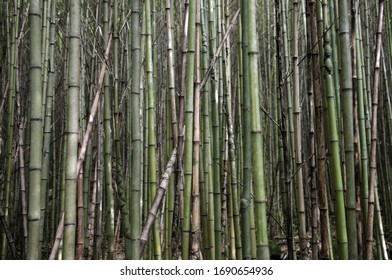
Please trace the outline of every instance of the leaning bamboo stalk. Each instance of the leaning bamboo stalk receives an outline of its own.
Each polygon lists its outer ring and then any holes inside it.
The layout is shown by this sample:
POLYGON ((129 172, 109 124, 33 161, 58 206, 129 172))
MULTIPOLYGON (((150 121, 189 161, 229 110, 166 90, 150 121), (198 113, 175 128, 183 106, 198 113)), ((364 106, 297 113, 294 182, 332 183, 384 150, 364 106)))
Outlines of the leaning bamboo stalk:
POLYGON ((60 242, 62 241, 64 229, 64 212, 61 217, 60 223, 59 223, 57 228, 55 242, 51 251, 50 255, 49 260, 54 260, 57 254, 58 250, 60 246, 60 242))
POLYGON ((382 258, 380 259, 387 260, 389 259, 388 256, 386 243, 384 231, 383 226, 382 217, 381 213, 379 197, 378 192, 378 188, 375 188, 375 212, 377 225, 378 233, 378 238, 380 239, 381 255, 382 258))
POLYGON ((209 67, 204 75, 203 79, 200 84, 201 91, 207 82, 214 68, 220 53, 222 51, 224 44, 229 36, 232 29, 236 23, 238 17, 240 13, 240 9, 238 9, 230 22, 230 24, 227 29, 223 37, 223 38, 210 61, 210 63, 209 67))
POLYGON ((167 164, 165 172, 162 176, 162 180, 159 187, 157 191, 153 202, 148 214, 147 220, 143 228, 140 238, 140 249, 139 254, 142 259, 146 246, 149 239, 149 235, 155 221, 162 201, 166 192, 168 186, 170 175, 172 174, 177 158, 177 147, 175 147, 169 160, 167 164))
POLYGON ((107 66, 107 63, 109 56, 111 45, 112 40, 112 36, 110 36, 108 42, 103 61, 100 71, 98 83, 94 100, 92 106, 88 121, 85 135, 84 135, 78 158, 77 165, 77 174, 79 174, 86 154, 87 148, 90 138, 95 118, 97 113, 99 102, 100 96, 103 86, 104 78, 107 66))

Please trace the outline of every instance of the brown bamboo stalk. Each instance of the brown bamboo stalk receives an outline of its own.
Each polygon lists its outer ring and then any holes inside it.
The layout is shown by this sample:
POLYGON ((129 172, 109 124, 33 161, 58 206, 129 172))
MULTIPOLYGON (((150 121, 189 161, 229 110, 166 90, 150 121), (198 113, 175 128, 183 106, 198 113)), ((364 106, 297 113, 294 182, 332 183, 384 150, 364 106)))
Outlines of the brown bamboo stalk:
POLYGON ((177 158, 177 147, 175 147, 169 160, 166 166, 166 170, 162 176, 162 180, 157 191, 152 205, 149 211, 146 223, 144 225, 140 239, 140 256, 143 257, 151 229, 154 223, 156 217, 159 211, 159 206, 160 206, 166 192, 169 182, 170 175, 172 174, 177 158))
POLYGON ((79 174, 81 169, 82 164, 85 158, 86 153, 88 144, 92 130, 93 125, 94 121, 98 108, 100 96, 102 89, 108 60, 111 46, 112 38, 112 34, 110 34, 107 47, 104 55, 104 59, 101 68, 99 76, 98 87, 97 85, 96 93, 91 110, 89 117, 85 135, 84 136, 81 148, 79 153, 77 165, 77 174, 79 174))
POLYGON ((202 257, 200 247, 201 236, 200 209, 200 188, 199 184, 200 178, 200 142, 201 138, 200 133, 200 98, 201 94, 200 87, 200 35, 201 31, 200 12, 200 0, 197 0, 196 5, 196 35, 195 58, 195 78, 194 107, 194 116, 193 139, 193 151, 192 174, 193 172, 192 181, 192 214, 191 227, 192 235, 191 258, 194 259, 201 259, 202 257))
POLYGON ((371 144, 370 167, 369 199, 368 202, 369 207, 368 210, 368 216, 366 236, 366 257, 368 260, 373 259, 373 236, 374 220, 375 194, 375 187, 377 179, 377 161, 376 157, 377 143, 377 125, 378 103, 378 94, 380 75, 380 68, 382 40, 382 35, 384 8, 384 0, 379 0, 379 8, 378 25, 376 39, 376 48, 375 52, 376 56, 375 61, 373 82, 372 97, 372 112, 371 135, 371 144))
POLYGON ((240 12, 240 9, 238 9, 231 21, 224 36, 214 55, 210 62, 210 65, 206 72, 200 85, 200 90, 202 91, 203 88, 207 82, 212 70, 214 69, 216 62, 223 47, 225 42, 227 39, 232 29, 236 23, 238 17, 240 12))

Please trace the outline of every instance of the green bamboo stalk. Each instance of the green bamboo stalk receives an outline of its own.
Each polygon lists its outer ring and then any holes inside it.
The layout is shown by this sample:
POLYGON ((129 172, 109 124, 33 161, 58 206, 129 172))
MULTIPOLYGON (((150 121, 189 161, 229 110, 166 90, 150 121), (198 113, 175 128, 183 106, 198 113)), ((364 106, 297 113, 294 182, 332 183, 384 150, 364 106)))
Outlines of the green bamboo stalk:
MULTIPOLYGON (((59 193, 60 203, 59 207, 60 213, 64 212, 65 215, 65 186, 66 182, 65 178, 66 172, 66 166, 67 146, 68 138, 64 137, 60 143, 61 159, 61 165, 60 169, 61 175, 61 180, 59 193)), ((63 245, 64 241, 63 239, 60 243, 60 247, 58 251, 57 257, 60 261, 63 257, 63 245)), ((65 128, 66 127, 62 127, 61 131, 63 135, 65 128)))
POLYGON ((48 57, 48 78, 46 94, 47 94, 45 104, 44 129, 43 150, 42 175, 41 182, 42 180, 41 191, 41 201, 40 240, 41 246, 42 248, 44 236, 44 223, 45 219, 47 194, 50 154, 50 143, 52 135, 52 110, 53 98, 55 83, 55 52, 56 18, 56 1, 48 1, 51 2, 50 23, 50 45, 48 57))
POLYGON ((295 176, 296 182, 299 226, 299 241, 301 257, 304 259, 308 259, 307 246, 306 223, 305 209, 304 192, 303 180, 302 163, 302 136, 301 119, 300 96, 300 83, 298 55, 299 50, 298 31, 299 3, 297 0, 293 0, 292 3, 293 8, 292 23, 292 34, 293 38, 292 53, 293 81, 293 105, 294 133, 296 172, 295 176))
MULTIPOLYGON (((226 39, 225 46, 225 50, 223 53, 223 64, 226 65, 224 73, 225 81, 225 107, 227 126, 229 152, 230 170, 230 184, 229 188, 230 198, 232 207, 229 208, 234 220, 233 223, 234 228, 233 230, 235 243, 232 249, 235 250, 235 259, 242 259, 242 246, 240 222, 239 200, 238 189, 239 191, 238 182, 238 178, 237 159, 235 142, 234 127, 232 103, 232 77, 230 68, 231 64, 231 46, 230 36, 226 39)), ((225 13, 226 15, 226 24, 228 24, 229 12, 228 5, 226 5, 225 13)))
MULTIPOLYGON (((93 248, 92 253, 92 257, 95 259, 101 259, 102 255, 101 244, 102 246, 102 227, 103 209, 104 193, 102 188, 103 182, 103 170, 102 158, 104 158, 102 146, 103 146, 102 136, 102 132, 103 128, 100 126, 98 126, 97 133, 97 150, 96 173, 96 184, 97 188, 96 193, 95 209, 93 209, 94 213, 94 221, 93 240, 92 244, 93 248)), ((98 110, 98 123, 102 125, 102 109, 99 105, 98 110)))
MULTIPOLYGON (((42 72, 42 87, 43 85, 42 91, 43 95, 42 100, 42 108, 46 108, 46 95, 48 79, 48 56, 49 50, 48 52, 49 44, 49 37, 50 19, 49 21, 50 15, 49 11, 50 7, 50 1, 52 0, 41 0, 42 6, 42 32, 41 51, 42 67, 43 65, 42 72)), ((42 118, 44 118, 45 111, 43 110, 42 115, 43 113, 42 118)), ((42 196, 42 191, 41 193, 41 198, 42 196)), ((44 193, 46 194, 45 190, 44 193)))
POLYGON ((366 84, 366 92, 364 100, 365 108, 366 131, 367 142, 368 146, 368 151, 372 150, 371 149, 371 118, 370 114, 371 108, 371 58, 370 54, 371 50, 370 41, 370 25, 369 21, 370 13, 368 7, 368 1, 366 0, 364 1, 365 9, 364 11, 365 15, 365 30, 366 36, 365 45, 366 51, 365 55, 366 69, 366 78, 365 76, 366 84))
MULTIPOLYGON (((219 180, 222 191, 221 198, 222 203, 221 212, 221 231, 220 231, 222 242, 221 240, 222 248, 222 257, 224 260, 223 254, 225 254, 224 246, 227 235, 227 229, 226 225, 224 211, 225 213, 224 202, 225 197, 223 194, 224 190, 227 186, 224 182, 227 177, 227 173, 222 170, 226 167, 227 158, 226 149, 226 135, 225 116, 223 112, 224 103, 225 101, 223 97, 224 88, 223 73, 223 57, 221 51, 215 56, 217 57, 214 72, 215 70, 215 78, 217 81, 217 100, 216 98, 218 116, 215 124, 217 128, 217 134, 220 140, 216 143, 219 145, 219 151, 216 151, 214 158, 216 164, 219 171, 220 176, 219 180)), ((223 20, 222 15, 221 4, 221 0, 215 0, 216 5, 215 10, 216 39, 221 45, 222 41, 222 28, 223 20)))
MULTIPOLYGON (((281 10, 282 18, 281 16, 282 24, 283 51, 284 65, 284 71, 285 93, 287 96, 287 103, 288 115, 287 113, 288 126, 287 128, 289 132, 289 143, 288 150, 290 154, 289 157, 294 157, 294 133, 293 110, 293 105, 292 80, 291 75, 289 75, 291 67, 290 60, 290 50, 287 27, 288 23, 289 14, 287 10, 288 8, 288 1, 281 1, 281 10)), ((289 164, 290 166, 289 170, 293 170, 294 158, 290 158, 289 164)), ((292 196, 291 190, 287 195, 292 196)), ((292 185, 292 181, 290 184, 292 185)))
MULTIPOLYGON (((330 144, 332 157, 331 164, 331 178, 333 183, 335 195, 336 220, 337 228, 337 235, 339 251, 339 257, 345 259, 347 256, 348 245, 347 242, 346 221, 345 212, 341 210, 344 209, 344 194, 342 174, 340 162, 340 152, 339 145, 338 130, 336 118, 337 118, 334 86, 332 74, 333 74, 332 61, 332 49, 330 43, 330 33, 326 32, 324 36, 325 81, 326 91, 326 96, 328 104, 328 124, 330 144)), ((329 29, 329 20, 327 17, 325 20, 326 29, 329 29)))
MULTIPOLYGON (((148 101, 147 105, 148 115, 148 160, 149 192, 151 203, 155 196, 157 186, 156 169, 156 141, 155 126, 156 122, 155 117, 155 95, 153 75, 153 68, 152 45, 152 29, 150 13, 151 14, 150 1, 146 1, 145 4, 146 36, 146 62, 147 84, 147 91, 148 101)), ((155 259, 161 259, 161 251, 160 236, 159 223, 158 219, 155 219, 154 226, 154 232, 153 236, 154 242, 154 255, 155 259)))
MULTIPOLYGON (((203 88, 202 102, 203 118, 203 164, 205 172, 204 177, 204 181, 205 189, 208 194, 206 199, 207 205, 207 238, 204 243, 205 247, 208 251, 207 255, 209 259, 215 259, 215 232, 214 199, 212 156, 211 129, 211 109, 210 84, 208 81, 203 88)), ((202 38, 203 40, 203 75, 206 75, 208 67, 209 36, 207 27, 208 19, 207 9, 208 5, 207 0, 204 0, 203 7, 205 7, 203 15, 203 22, 202 26, 203 34, 202 38)))
POLYGON ((355 201, 355 219, 356 223, 355 228, 357 237, 355 247, 356 251, 354 254, 358 260, 360 257, 359 252, 361 252, 363 247, 362 236, 362 226, 360 218, 360 211, 358 207, 358 203, 360 202, 360 191, 361 185, 360 180, 361 174, 360 161, 360 145, 358 111, 358 105, 357 107, 358 99, 357 88, 358 84, 357 79, 357 57, 358 55, 356 46, 358 42, 358 32, 357 25, 359 13, 358 14, 359 6, 359 1, 353 0, 351 2, 351 35, 350 33, 352 64, 352 74, 353 96, 353 120, 354 136, 353 140, 354 152, 354 167, 355 201))
MULTIPOLYGON (((388 48, 388 57, 389 67, 391 67, 392 63, 392 56, 391 58, 392 50, 392 34, 391 19, 390 2, 389 0, 386 2, 385 9, 385 18, 387 38, 388 48)), ((382 189, 384 189, 386 194, 382 197, 385 197, 386 202, 384 206, 385 210, 385 218, 386 224, 385 223, 386 228, 391 226, 389 221, 392 221, 392 206, 390 202, 390 187, 387 187, 387 185, 384 185, 382 189)), ((388 117, 391 121, 392 117, 392 106, 390 101, 390 97, 388 95, 388 117)), ((392 122, 390 121, 388 123, 389 131, 392 131, 392 122)))
POLYGON ((140 36, 141 32, 139 23, 140 19, 140 0, 133 0, 131 7, 132 11, 131 26, 132 39, 131 43, 132 55, 132 76, 131 80, 134 81, 131 86, 131 100, 132 112, 127 113, 131 115, 132 125, 132 139, 133 145, 132 158, 131 191, 132 193, 130 201, 131 205, 130 211, 132 219, 131 220, 131 259, 139 259, 139 249, 140 243, 138 239, 141 232, 141 223, 140 219, 141 215, 141 210, 139 205, 141 196, 142 168, 140 163, 142 160, 142 136, 140 126, 140 115, 141 93, 140 88, 141 70, 140 66, 141 60, 140 36))
MULTIPOLYGON (((26 258, 26 254, 28 233, 28 227, 27 204, 26 186, 25 169, 25 157, 23 149, 20 149, 19 152, 20 175, 20 187, 21 197, 22 211, 21 211, 23 223, 23 244, 22 259, 26 258)), ((25 120, 23 123, 19 128, 19 146, 24 148, 25 120)))
MULTIPOLYGON (((214 223, 215 229, 215 259, 221 259, 222 242, 221 213, 221 200, 220 167, 220 153, 219 149, 220 145, 219 138, 219 106, 217 98, 218 98, 219 85, 217 82, 218 77, 215 72, 211 82, 211 106, 212 118, 211 122, 212 128, 212 156, 214 200, 214 214, 215 218, 214 223)), ((209 38, 210 58, 214 55, 217 46, 216 15, 216 0, 210 0, 209 3, 208 15, 209 27, 209 38)))
POLYGON ((289 16, 287 10, 288 3, 282 2, 281 5, 281 13, 282 31, 281 36, 283 40, 283 51, 281 54, 283 58, 282 62, 278 64, 280 78, 279 83, 279 87, 281 118, 281 126, 283 155, 282 176, 284 183, 283 189, 284 197, 286 228, 287 228, 286 235, 288 246, 289 259, 297 259, 294 240, 293 236, 294 232, 294 227, 293 209, 294 205, 293 198, 293 185, 292 178, 294 158, 294 136, 293 113, 293 96, 291 84, 290 65, 290 50, 288 37, 287 26, 289 16))
MULTIPOLYGON (((336 29, 334 28, 330 28, 329 32, 330 32, 332 52, 333 74, 334 83, 335 91, 335 99, 336 105, 337 119, 339 131, 341 130, 341 116, 340 93, 340 85, 339 72, 338 51, 336 33, 336 29)), ((332 12, 323 13, 326 14, 325 18, 329 15, 329 22, 331 22, 337 24, 336 20, 335 19, 335 12, 334 14, 335 9, 334 0, 328 0, 329 2, 329 10, 325 8, 326 11, 331 11, 332 12)))
MULTIPOLYGON (((165 12, 167 43, 167 67, 168 71, 167 75, 167 85, 169 97, 168 99, 170 103, 168 103, 167 108, 169 108, 167 115, 168 123, 170 119, 171 125, 168 129, 167 140, 172 139, 172 143, 167 144, 167 155, 168 157, 173 147, 177 146, 178 140, 178 129, 176 97, 175 71, 174 50, 173 38, 174 34, 172 15, 174 11, 172 0, 166 0, 165 4, 166 14, 165 12)), ((166 250, 166 259, 171 259, 171 243, 173 219, 174 203, 174 183, 175 179, 173 175, 170 179, 169 184, 166 207, 167 207, 166 217, 166 221, 165 225, 167 230, 165 240, 166 250)))
POLYGON ((385 10, 385 18, 386 18, 385 22, 386 26, 387 42, 387 48, 389 56, 388 57, 389 66, 391 67, 392 63, 392 56, 391 58, 392 50, 392 32, 391 23, 390 18, 391 20, 391 14, 390 1, 388 0, 386 1, 385 10))
MULTIPOLYGON (((146 93, 147 88, 145 85, 141 75, 139 83, 140 83, 140 88, 139 90, 141 94, 140 107, 139 109, 142 113, 141 121, 140 124, 142 132, 142 145, 144 153, 142 156, 142 161, 143 167, 142 172, 142 182, 141 180, 142 190, 141 197, 143 208, 141 212, 141 221, 145 221, 148 213, 148 156, 148 114, 147 110, 148 102, 148 96, 145 98, 143 98, 146 93)), ((146 30, 147 24, 145 19, 146 13, 145 5, 143 5, 142 14, 141 39, 141 43, 140 54, 141 58, 145 58, 147 37, 146 34, 146 30)), ((142 68, 141 73, 145 73, 146 65, 142 63, 142 68)))
MULTIPOLYGON (((123 111, 124 118, 126 125, 126 130, 122 133, 127 140, 127 144, 123 146, 121 145, 123 154, 122 159, 121 166, 123 170, 122 174, 122 178, 124 181, 124 191, 126 195, 123 198, 124 202, 130 212, 130 203, 131 197, 130 193, 131 185, 131 179, 132 177, 129 171, 131 169, 132 155, 132 147, 130 143, 132 142, 132 114, 130 111, 132 107, 132 85, 135 83, 132 83, 132 39, 138 37, 140 41, 140 31, 138 36, 132 36, 132 11, 133 0, 127 0, 122 3, 121 8, 121 12, 123 20, 121 27, 120 43, 122 42, 123 51, 119 60, 127 63, 122 63, 121 86, 121 90, 125 97, 123 111)), ((131 260, 131 239, 126 237, 125 244, 126 258, 131 260)), ((125 223, 130 224, 130 215, 125 223)), ((140 88, 139 83, 136 83, 139 89, 140 88)))
MULTIPOLYGON (((307 75, 306 82, 306 86, 308 98, 308 103, 307 110, 309 125, 308 130, 309 128, 309 148, 308 153, 310 154, 309 163, 309 173, 310 193, 311 213, 311 217, 310 221, 311 225, 311 238, 312 260, 318 260, 320 251, 319 244, 319 210, 317 190, 316 175, 316 166, 315 125, 315 115, 314 96, 312 80, 312 75, 307 75)), ((308 25, 306 29, 306 33, 307 41, 306 47, 309 51, 312 48, 311 31, 308 25)), ((306 65, 306 69, 310 74, 312 70, 312 59, 310 55, 308 55, 306 65)), ((306 12, 306 24, 310 24, 310 14, 306 12)), ((305 7, 302 8, 305 10, 305 7)))
POLYGON ((284 94, 285 88, 285 80, 283 56, 285 49, 282 43, 282 38, 283 36, 281 24, 282 13, 279 1, 275 1, 276 29, 276 50, 277 48, 276 57, 277 61, 276 65, 277 73, 277 101, 279 105, 278 116, 277 116, 280 121, 280 127, 281 138, 278 144, 279 148, 279 161, 280 187, 282 195, 284 218, 286 232, 285 232, 288 251, 288 259, 292 260, 296 258, 294 246, 292 215, 292 209, 291 163, 289 156, 289 136, 287 131, 288 127, 288 110, 286 93, 284 94))
POLYGON ((248 52, 249 58, 250 85, 251 113, 252 156, 253 154, 252 161, 254 181, 255 203, 255 211, 257 231, 257 259, 270 259, 269 252, 268 239, 267 224, 266 201, 266 190, 264 174, 263 142, 259 106, 259 90, 258 65, 257 58, 258 52, 256 26, 256 0, 250 0, 248 3, 248 16, 249 44, 248 52))
MULTIPOLYGON (((165 205, 165 220, 164 227, 165 235, 164 240, 165 249, 164 247, 165 257, 166 260, 172 260, 172 235, 174 204, 175 191, 174 186, 175 181, 174 180, 174 176, 170 176, 167 191, 165 205)), ((166 159, 168 160, 173 149, 174 149, 173 144, 174 140, 173 138, 172 127, 169 125, 167 128, 166 139, 167 143, 166 148, 166 159)), ((166 112, 166 119, 167 123, 171 123, 171 113, 168 109, 166 112)), ((171 99, 170 94, 167 100, 167 107, 170 107, 171 99)))
POLYGON ((31 100, 30 107, 30 151, 29 174, 29 189, 28 230, 27 259, 38 259, 40 254, 39 239, 40 204, 41 175, 42 163, 42 141, 43 137, 42 120, 42 84, 41 47, 41 40, 42 36, 41 29, 41 17, 40 0, 31 0, 29 13, 30 23, 30 69, 29 73, 30 79, 30 94, 31 100))
MULTIPOLYGON (((18 215, 22 214, 23 218, 22 226, 20 226, 14 222, 10 222, 11 227, 14 226, 19 232, 23 232, 22 243, 23 249, 22 254, 25 259, 25 253, 27 237, 27 206, 25 193, 26 187, 25 171, 23 166, 20 170, 19 176, 16 176, 15 184, 16 193, 14 190, 14 197, 10 211, 10 221, 15 220, 15 217, 21 217, 18 215), (24 193, 21 191, 24 190, 24 193)), ((22 163, 18 164, 20 166, 24 165, 24 142, 25 117, 22 113, 21 99, 21 71, 22 67, 21 60, 18 60, 16 67, 16 83, 15 88, 17 109, 16 110, 17 118, 20 120, 18 126, 18 147, 16 151, 15 157, 16 159, 19 153, 19 159, 22 163)), ((18 258, 15 253, 15 244, 12 237, 8 238, 12 256, 16 259, 18 258)), ((22 29, 23 31, 24 21, 28 19, 24 19, 22 25, 22 29)))
MULTIPOLYGON (((220 140, 221 144, 221 162, 220 167, 222 168, 221 177, 222 186, 221 189, 221 200, 222 206, 221 210, 222 236, 222 252, 221 259, 224 260, 232 258, 235 259, 235 245, 231 246, 235 238, 234 233, 230 227, 232 223, 234 227, 233 218, 233 214, 229 209, 232 205, 231 191, 230 188, 231 182, 227 170, 229 170, 229 166, 228 153, 225 151, 228 151, 228 143, 227 126, 222 124, 221 129, 221 135, 225 136, 220 140)), ((227 107, 226 106, 226 102, 223 98, 223 108, 227 107)), ((220 122, 224 123, 226 122, 222 117, 220 122)))
POLYGON ((254 209, 251 208, 252 178, 252 172, 251 141, 250 116, 249 71, 248 40, 248 29, 247 20, 249 11, 248 10, 248 6, 246 1, 241 1, 241 21, 242 43, 241 47, 242 57, 242 69, 243 73, 242 80, 242 87, 243 105, 242 109, 243 119, 243 177, 243 190, 241 202, 242 225, 241 234, 243 249, 243 259, 252 259, 251 250, 250 211, 254 209))
MULTIPOLYGON (((388 182, 391 175, 390 168, 388 168, 390 165, 389 155, 387 146, 388 141, 384 132, 382 142, 378 144, 381 150, 382 148, 383 156, 386 160, 384 165, 380 172, 383 176, 383 180, 380 181, 379 186, 381 185, 380 192, 382 199, 380 202, 384 209, 385 215, 385 220, 389 219, 390 210, 390 196, 388 188, 383 187, 388 184, 383 183, 388 182), (384 145, 380 144, 384 142, 384 145)), ((385 118, 380 118, 382 122, 381 123, 380 127, 388 127, 388 131, 392 131, 392 123, 385 121, 387 120, 391 120, 392 108, 390 98, 390 91, 388 82, 386 65, 383 48, 381 51, 382 67, 383 77, 383 81, 382 85, 384 85, 383 89, 384 89, 382 97, 385 105, 380 109, 385 118)))
POLYGON ((64 253, 63 258, 67 260, 71 260, 75 258, 75 242, 76 220, 76 192, 77 178, 78 176, 76 167, 77 165, 77 157, 79 125, 79 100, 80 78, 80 34, 81 10, 80 1, 70 1, 70 28, 69 49, 70 53, 69 60, 68 94, 67 131, 67 146, 65 178, 66 182, 65 187, 65 215, 64 238, 64 253))
POLYGON ((93 249, 93 244, 94 240, 93 236, 95 227, 95 207, 97 199, 97 192, 98 188, 97 179, 97 165, 98 164, 94 163, 94 173, 92 177, 92 182, 93 189, 92 187, 91 201, 89 209, 89 218, 87 238, 88 240, 88 247, 87 258, 88 260, 92 259, 93 249))
MULTIPOLYGON (((89 163, 86 162, 80 170, 78 181, 77 208, 77 248, 76 259, 83 259, 87 258, 88 246, 88 240, 87 238, 89 217, 88 212, 89 203, 91 198, 89 193, 90 189, 89 181, 91 166, 91 145, 88 145, 86 155, 86 159, 89 163), (88 155, 88 151, 90 148, 90 155, 88 155)), ((80 135, 86 135, 86 131, 88 127, 88 111, 89 106, 92 102, 92 92, 89 87, 91 80, 95 78, 96 75, 89 76, 89 62, 92 61, 92 69, 97 69, 94 60, 89 60, 88 52, 82 49, 80 54, 81 66, 80 73, 81 71, 80 84, 80 115, 79 119, 80 123, 80 129, 79 131, 80 135)), ((83 13, 81 23, 81 40, 84 41, 88 38, 88 24, 90 21, 89 13, 88 12, 90 3, 83 2, 81 8, 83 13)), ((53 230, 53 235, 55 234, 55 230, 53 230)), ((95 74, 94 70, 91 72, 95 74)), ((57 227, 57 222, 55 226, 57 227)))
MULTIPOLYGON (((183 27, 181 30, 181 56, 180 71, 181 75, 180 82, 180 90, 178 100, 178 127, 180 132, 184 126, 185 120, 184 113, 185 115, 185 102, 186 80, 187 42, 189 19, 189 0, 184 0, 184 10, 185 15, 183 20, 181 14, 180 17, 182 23, 183 21, 183 27)), ((177 244, 175 250, 179 250, 178 246, 180 245, 181 235, 181 230, 183 217, 184 213, 183 208, 184 202, 183 204, 184 171, 183 167, 184 139, 184 134, 179 132, 178 139, 178 144, 179 156, 177 165, 178 169, 176 179, 176 201, 175 212, 178 213, 174 235, 174 239, 177 244)), ((181 6, 180 9, 181 12, 181 6)))
POLYGON ((354 148, 353 105, 352 66, 350 48, 350 27, 348 15, 348 1, 339 1, 339 22, 340 58, 339 60, 341 69, 340 74, 342 108, 343 112, 342 116, 343 118, 345 156, 346 184, 346 201, 347 223, 347 230, 349 254, 349 259, 357 259, 357 237, 355 199, 355 181, 354 158, 354 148))
POLYGON ((184 161, 184 213, 182 229, 182 258, 186 260, 189 259, 190 233, 191 192, 192 182, 192 145, 193 135, 194 91, 194 79, 195 57, 196 35, 195 37, 196 29, 196 0, 191 0, 189 3, 189 13, 188 32, 187 55, 186 80, 185 113, 185 138, 184 161))
MULTIPOLYGON (((113 259, 114 247, 114 204, 112 182, 112 146, 111 123, 112 121, 111 116, 112 96, 110 90, 110 80, 108 71, 106 70, 104 80, 104 99, 103 103, 104 111, 104 158, 105 182, 106 200, 107 198, 106 211, 106 220, 107 247, 108 252, 107 259, 113 259)), ((109 37, 109 4, 108 0, 103 0, 103 29, 104 45, 108 45, 109 37)))
MULTIPOLYGON (((114 81, 113 94, 114 118, 114 146, 113 163, 115 167, 114 177, 118 188, 119 194, 122 193, 120 201, 122 205, 121 210, 121 216, 122 214, 121 223, 124 233, 126 248, 125 253, 127 259, 130 259, 130 253, 129 246, 131 238, 130 235, 130 229, 129 206, 127 203, 125 185, 126 187, 126 182, 123 171, 123 163, 121 147, 121 121, 122 111, 119 99, 119 92, 121 87, 120 82, 120 70, 121 65, 119 64, 122 53, 120 55, 120 32, 121 16, 119 10, 119 5, 118 0, 111 1, 111 9, 113 13, 113 77, 114 81)), ((116 233, 114 233, 114 238, 116 238, 116 233)))
POLYGON ((366 132, 366 126, 364 102, 364 96, 366 93, 364 86, 365 84, 364 76, 365 77, 364 69, 363 45, 361 44, 362 38, 361 29, 359 28, 360 18, 357 23, 358 26, 360 42, 356 44, 357 52, 357 87, 358 101, 357 105, 358 109, 359 135, 360 141, 361 167, 361 187, 360 191, 361 195, 361 200, 362 220, 363 230, 365 234, 367 221, 368 209, 368 185, 369 181, 368 164, 368 154, 366 132))

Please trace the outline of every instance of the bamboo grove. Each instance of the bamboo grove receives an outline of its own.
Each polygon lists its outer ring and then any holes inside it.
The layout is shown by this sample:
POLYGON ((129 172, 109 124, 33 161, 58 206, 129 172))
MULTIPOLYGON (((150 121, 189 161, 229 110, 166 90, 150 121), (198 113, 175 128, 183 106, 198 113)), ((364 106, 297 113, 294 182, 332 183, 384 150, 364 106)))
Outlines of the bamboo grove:
POLYGON ((392 239, 392 91, 392 57, 391 0, 345 0, 89 0, 5 0, 0 2, 0 89, 0 259, 231 259, 388 259, 391 253, 392 239))

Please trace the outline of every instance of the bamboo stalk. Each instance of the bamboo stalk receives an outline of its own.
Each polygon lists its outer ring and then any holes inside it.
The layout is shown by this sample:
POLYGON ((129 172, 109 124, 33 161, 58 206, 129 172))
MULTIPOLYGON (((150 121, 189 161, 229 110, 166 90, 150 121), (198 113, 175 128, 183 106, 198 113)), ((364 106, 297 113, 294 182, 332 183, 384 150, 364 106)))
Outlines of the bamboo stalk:
POLYGON ((173 171, 175 163, 177 159, 177 147, 175 147, 169 160, 166 166, 166 170, 162 176, 162 180, 157 191, 153 202, 148 214, 148 217, 143 228, 140 238, 140 250, 139 254, 143 259, 144 252, 149 236, 151 230, 158 214, 159 208, 161 204, 168 186, 169 179, 173 171))
POLYGON ((41 12, 39 0, 32 0, 30 3, 30 10, 29 14, 30 22, 30 48, 32 51, 30 57, 30 92, 31 98, 30 125, 31 129, 30 142, 29 183, 28 224, 29 222, 28 230, 27 259, 36 259, 40 256, 39 239, 40 202, 41 177, 42 159, 42 138, 43 134, 42 123, 42 84, 41 47, 41 40, 42 36, 41 29, 41 12))
POLYGON ((257 233, 257 259, 270 259, 269 251, 267 225, 266 200, 266 190, 264 174, 264 165, 262 133, 259 108, 259 87, 257 55, 258 55, 256 25, 256 1, 252 0, 247 2, 249 6, 248 10, 249 14, 247 29, 249 29, 249 47, 248 51, 250 72, 250 88, 251 114, 252 156, 253 154, 252 161, 254 182, 255 202, 255 210, 257 233))
POLYGON ((373 82, 372 95, 372 111, 371 134, 371 140, 370 161, 369 165, 370 169, 369 194, 368 207, 368 214, 366 236, 366 259, 373 259, 373 249, 372 251, 373 243, 374 215, 375 203, 375 188, 377 177, 377 164, 376 160, 377 140, 377 127, 378 99, 378 95, 380 75, 380 62, 382 42, 382 30, 383 26, 384 6, 384 0, 379 0, 379 5, 378 26, 377 28, 376 39, 375 60, 373 82))

